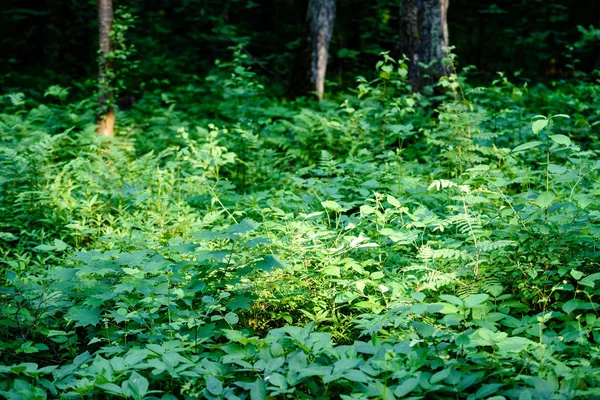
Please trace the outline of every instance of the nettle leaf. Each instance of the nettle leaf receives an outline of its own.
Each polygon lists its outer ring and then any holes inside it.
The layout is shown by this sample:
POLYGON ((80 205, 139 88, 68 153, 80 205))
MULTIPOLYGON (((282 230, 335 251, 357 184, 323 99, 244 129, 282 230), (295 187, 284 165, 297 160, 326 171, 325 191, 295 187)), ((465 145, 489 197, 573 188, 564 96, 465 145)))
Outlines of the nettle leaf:
POLYGON ((549 121, 550 120, 544 117, 543 119, 539 119, 533 122, 532 126, 532 130, 534 134, 538 134, 548 125, 549 121))
POLYGON ((82 306, 74 306, 69 309, 68 314, 71 319, 76 322, 75 327, 85 327, 91 325, 96 326, 100 321, 101 309, 95 308, 90 308, 82 306))

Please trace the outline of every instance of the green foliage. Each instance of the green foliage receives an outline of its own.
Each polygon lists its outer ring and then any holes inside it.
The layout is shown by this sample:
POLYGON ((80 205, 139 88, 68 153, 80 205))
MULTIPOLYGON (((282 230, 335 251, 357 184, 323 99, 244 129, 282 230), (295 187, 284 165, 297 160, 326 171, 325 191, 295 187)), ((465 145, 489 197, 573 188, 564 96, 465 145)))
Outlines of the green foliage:
POLYGON ((318 105, 301 100, 289 103, 268 98, 245 51, 237 46, 232 62, 222 62, 206 83, 193 82, 169 92, 150 92, 130 111, 121 112, 120 136, 110 142, 94 133, 92 100, 70 101, 68 88, 50 86, 41 105, 23 94, 4 96, 0 125, 0 395, 9 398, 259 399, 276 398, 365 399, 426 398, 506 399, 591 398, 600 396, 600 321, 598 317, 600 216, 598 143, 593 135, 598 122, 597 83, 529 87, 512 83, 503 75, 489 87, 472 88, 461 74, 452 74, 421 96, 408 91, 405 60, 395 61, 385 52, 376 67, 376 79, 359 78, 357 91, 318 105))

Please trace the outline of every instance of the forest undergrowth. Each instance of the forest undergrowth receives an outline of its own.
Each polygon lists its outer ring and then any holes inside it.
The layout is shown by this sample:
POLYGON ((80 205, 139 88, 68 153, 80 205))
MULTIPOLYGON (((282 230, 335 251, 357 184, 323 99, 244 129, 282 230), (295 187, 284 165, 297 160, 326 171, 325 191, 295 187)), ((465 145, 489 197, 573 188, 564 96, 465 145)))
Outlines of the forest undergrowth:
POLYGON ((109 140, 95 134, 93 98, 70 102, 69 88, 53 86, 37 101, 19 93, 3 94, 0 132, 0 395, 12 400, 57 398, 212 399, 547 399, 600 398, 600 269, 600 143, 600 82, 598 75, 580 75, 575 79, 538 84, 501 74, 486 86, 473 87, 465 75, 452 74, 421 95, 409 92, 406 64, 383 55, 374 80, 359 77, 357 89, 320 101, 271 99, 248 65, 248 59, 239 50, 231 63, 222 63, 206 81, 191 80, 187 86, 145 92, 130 110, 117 112, 117 137, 109 140))

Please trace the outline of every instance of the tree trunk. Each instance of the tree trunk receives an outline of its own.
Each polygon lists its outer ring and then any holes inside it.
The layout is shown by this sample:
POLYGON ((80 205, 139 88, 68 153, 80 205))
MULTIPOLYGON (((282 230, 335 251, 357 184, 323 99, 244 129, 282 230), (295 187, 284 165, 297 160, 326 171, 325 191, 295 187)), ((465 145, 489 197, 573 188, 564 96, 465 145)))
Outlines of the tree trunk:
POLYGON ((319 101, 323 98, 325 83, 325 79, 329 52, 329 46, 333 32, 335 15, 335 0, 310 0, 309 3, 307 16, 309 29, 309 41, 311 44, 311 64, 310 77, 311 87, 316 91, 319 101))
POLYGON ((447 55, 443 49, 448 45, 448 39, 447 12, 450 0, 401 0, 400 7, 400 37, 398 45, 400 51, 406 55, 411 63, 409 67, 409 81, 413 91, 421 91, 425 85, 436 83, 442 75, 446 75, 447 71, 440 61, 447 55))
POLYGON ((99 22, 99 43, 100 49, 99 72, 99 99, 97 119, 97 133, 105 136, 112 137, 114 136, 115 113, 114 108, 114 94, 112 77, 114 73, 109 56, 112 47, 110 35, 113 22, 113 15, 112 0, 98 0, 99 22))

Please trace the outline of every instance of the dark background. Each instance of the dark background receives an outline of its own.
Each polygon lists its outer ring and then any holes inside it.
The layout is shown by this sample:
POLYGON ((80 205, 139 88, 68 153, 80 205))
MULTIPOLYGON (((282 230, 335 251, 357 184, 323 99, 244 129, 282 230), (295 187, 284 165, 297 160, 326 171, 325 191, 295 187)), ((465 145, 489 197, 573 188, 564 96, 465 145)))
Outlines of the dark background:
MULTIPOLYGON (((239 42, 247 43, 247 51, 258 65, 257 72, 274 87, 284 88, 291 84, 290 77, 300 39, 304 34, 304 23, 307 0, 178 0, 174 1, 142 0, 115 1, 114 8, 125 7, 136 17, 135 25, 128 31, 127 40, 136 47, 135 60, 139 63, 135 73, 128 77, 126 86, 133 92, 141 88, 143 83, 165 79, 172 83, 187 79, 189 75, 206 76, 218 58, 224 59, 230 56, 228 47, 239 42)), ((486 78, 498 71, 519 71, 522 77, 533 79, 572 75, 574 70, 589 71, 599 64, 598 40, 575 45, 583 37, 577 26, 598 26, 600 19, 600 2, 596 0, 517 0, 485 1, 451 0, 448 19, 451 45, 455 47, 460 66, 474 65, 479 76, 486 78)), ((3 0, 3 11, 0 15, 0 84, 3 92, 41 89, 50 84, 76 86, 96 78, 97 71, 97 10, 95 1, 68 0, 62 1, 3 0)), ((340 0, 337 6, 336 26, 330 49, 331 56, 328 72, 329 88, 353 86, 356 74, 369 74, 381 51, 393 51, 396 46, 398 26, 398 1, 382 0, 340 0)))

